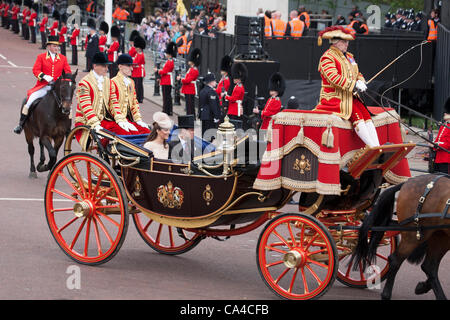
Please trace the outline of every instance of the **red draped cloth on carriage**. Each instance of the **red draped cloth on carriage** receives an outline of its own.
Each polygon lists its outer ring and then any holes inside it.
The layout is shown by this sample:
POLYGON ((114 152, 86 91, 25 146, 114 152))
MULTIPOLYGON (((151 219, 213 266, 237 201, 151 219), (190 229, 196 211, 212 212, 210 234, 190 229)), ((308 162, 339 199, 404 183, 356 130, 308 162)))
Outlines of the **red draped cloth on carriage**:
MULTIPOLYGON (((254 183, 254 188, 260 190, 274 190, 281 187, 302 192, 315 192, 326 195, 341 195, 340 176, 340 170, 348 165, 356 154, 366 146, 356 134, 350 121, 345 120, 331 113, 325 111, 285 110, 276 115, 271 122, 267 133, 268 143, 257 178, 254 183), (301 181, 288 176, 286 168, 282 169, 282 159, 299 146, 307 149, 319 160, 310 167, 303 169, 318 172, 312 180, 306 181, 301 181)), ((387 142, 394 144, 403 144, 402 130, 397 119, 399 115, 392 109, 384 109, 376 107, 368 107, 374 115, 373 119, 381 145, 387 142)), ((389 183, 396 184, 406 181, 411 175, 407 159, 403 159, 385 173, 384 177, 389 183)))

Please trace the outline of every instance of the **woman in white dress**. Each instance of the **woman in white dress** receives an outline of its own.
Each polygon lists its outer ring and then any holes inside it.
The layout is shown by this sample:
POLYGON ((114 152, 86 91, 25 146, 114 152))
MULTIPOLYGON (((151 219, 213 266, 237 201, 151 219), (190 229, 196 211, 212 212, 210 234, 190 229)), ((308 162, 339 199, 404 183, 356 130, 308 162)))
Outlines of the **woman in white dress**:
POLYGON ((162 112, 156 112, 153 116, 153 127, 151 132, 147 140, 143 147, 153 152, 154 157, 160 159, 169 159, 169 146, 167 142, 173 123, 167 114, 162 112))

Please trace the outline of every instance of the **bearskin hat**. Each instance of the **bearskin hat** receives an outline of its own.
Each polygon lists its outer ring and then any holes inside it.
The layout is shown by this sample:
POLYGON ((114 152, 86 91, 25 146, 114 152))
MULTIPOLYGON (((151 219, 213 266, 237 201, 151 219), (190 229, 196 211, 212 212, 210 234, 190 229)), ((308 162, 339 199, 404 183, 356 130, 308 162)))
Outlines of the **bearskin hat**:
POLYGON ((56 10, 55 9, 52 15, 52 18, 59 21, 60 19, 60 15, 58 11, 56 10))
POLYGON ((200 49, 196 48, 195 48, 190 52, 188 61, 192 61, 197 68, 201 63, 202 54, 200 49))
POLYGON ((142 48, 140 49, 144 50, 146 46, 146 42, 144 38, 139 35, 137 35, 134 39, 134 46, 138 48, 142 48))
POLYGON ((232 58, 230 56, 226 55, 222 58, 221 63, 220 70, 223 71, 227 72, 229 74, 231 73, 231 69, 233 62, 232 58))
POLYGON ((120 38, 120 30, 118 26, 114 25, 113 25, 110 30, 111 34, 111 37, 118 38, 120 38))
POLYGON ((278 96, 281 97, 283 95, 286 88, 286 84, 283 76, 278 72, 276 72, 270 77, 269 82, 269 91, 276 91, 278 92, 278 96))
POLYGON ((446 102, 445 106, 444 107, 444 111, 445 113, 450 114, 450 97, 449 97, 446 102))
MULTIPOLYGON (((31 8, 31 7, 33 3, 31 0, 24 0, 24 1, 23 5, 29 8, 31 8)), ((46 8, 45 5, 44 8, 46 8)), ((48 8, 47 9, 48 11, 48 8)))
POLYGON ((31 6, 31 10, 32 9, 37 12, 39 11, 39 5, 37 3, 33 3, 31 6))
POLYGON ((233 64, 231 70, 231 77, 234 79, 239 79, 243 82, 246 80, 248 73, 247 67, 242 63, 238 62, 233 64))
POLYGON ((100 25, 99 29, 105 33, 106 34, 108 34, 109 30, 109 26, 107 22, 106 21, 102 21, 100 25))
POLYGON ((90 18, 87 21, 87 26, 88 28, 96 30, 96 21, 94 19, 90 18))
POLYGON ((166 51, 165 52, 173 57, 176 57, 177 51, 177 47, 175 42, 169 42, 167 45, 166 51))
POLYGON ((129 37, 129 41, 134 41, 135 38, 140 35, 138 31, 137 30, 133 30, 130 35, 129 37))
POLYGON ((47 6, 43 6, 43 13, 45 14, 49 14, 49 8, 47 6))

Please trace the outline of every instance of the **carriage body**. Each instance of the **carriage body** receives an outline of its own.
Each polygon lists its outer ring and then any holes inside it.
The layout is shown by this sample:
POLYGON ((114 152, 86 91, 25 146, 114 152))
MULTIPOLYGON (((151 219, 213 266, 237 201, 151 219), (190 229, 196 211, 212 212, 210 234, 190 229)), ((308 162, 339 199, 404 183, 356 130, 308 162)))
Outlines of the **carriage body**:
MULTIPOLYGON (((81 263, 98 264, 108 261, 119 249, 125 234, 118 231, 116 238, 105 231, 111 247, 108 251, 100 248, 103 242, 98 239, 105 227, 99 219, 106 216, 109 221, 113 215, 121 217, 112 224, 126 229, 128 213, 131 213, 139 233, 153 249, 166 254, 181 254, 193 248, 205 237, 229 236, 245 233, 267 223, 259 238, 257 252, 258 269, 266 284, 280 297, 292 299, 308 299, 320 297, 332 284, 336 277, 348 285, 366 287, 366 279, 355 280, 350 277, 350 267, 344 271, 338 270, 339 260, 350 255, 357 239, 357 228, 379 194, 382 183, 398 183, 409 174, 405 156, 415 145, 403 143, 398 123, 386 123, 386 118, 377 119, 381 141, 392 143, 378 148, 364 148, 346 123, 333 123, 335 115, 285 110, 273 118, 268 134, 268 143, 246 135, 233 142, 231 151, 225 147, 203 154, 186 164, 154 158, 151 152, 109 132, 95 132, 86 128, 73 129, 66 142, 66 156, 55 167, 49 178, 46 200, 47 219, 55 239, 68 256, 81 263), (55 208, 54 195, 60 195, 75 202, 73 211, 76 217, 65 224, 55 222, 56 213, 71 208, 55 208), (87 235, 82 252, 74 250, 81 232, 91 219, 94 225, 97 252, 90 258, 87 241, 95 241, 87 235), (70 145, 78 130, 84 133, 79 140, 86 152, 98 151, 98 156, 73 153, 70 145), (286 214, 279 212, 296 193, 300 193, 298 213, 286 214), (82 222, 71 242, 61 236, 62 232, 78 219, 82 222), (59 191, 54 182, 61 178, 70 186, 71 194, 59 191), (298 270, 302 270, 303 288, 296 289, 294 285, 298 270), (250 150, 264 150, 256 161, 252 163, 248 154, 250 150), (162 231, 169 230, 167 245, 162 245, 162 231), (307 269, 314 284, 308 288, 305 273, 307 269), (354 226, 356 230, 345 232, 336 226, 354 226), (281 254, 281 260, 270 262, 274 253, 281 254), (155 223, 158 227, 154 236, 148 231, 155 223), (80 158, 87 163, 82 169, 77 168, 80 158), (288 280, 279 281, 292 270, 293 276, 288 280), (175 236, 182 239, 181 244, 175 244, 175 236), (238 148, 245 151, 243 156, 237 153, 238 148), (87 178, 80 177, 82 171, 87 172, 87 178), (279 272, 272 269, 279 266, 283 269, 279 272), (312 270, 311 263, 321 270, 312 270), (109 144, 101 143, 105 138, 109 144), (68 174, 62 172, 66 166, 68 174)), ((390 252, 395 248, 395 240, 389 237, 383 242, 390 252)))

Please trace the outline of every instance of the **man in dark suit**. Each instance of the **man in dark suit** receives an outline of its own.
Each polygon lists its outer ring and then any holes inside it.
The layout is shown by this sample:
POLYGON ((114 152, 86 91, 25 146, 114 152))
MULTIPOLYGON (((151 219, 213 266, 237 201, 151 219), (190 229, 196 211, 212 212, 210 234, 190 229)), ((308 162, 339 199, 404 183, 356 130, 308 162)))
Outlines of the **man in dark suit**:
MULTIPOLYGON (((205 87, 200 91, 199 98, 199 118, 202 122, 202 138, 208 129, 216 129, 221 116, 219 102, 219 97, 215 89, 216 85, 217 85, 215 77, 213 73, 208 73, 204 79, 205 87)), ((206 141, 210 140, 204 138, 206 141)))
POLYGON ((89 33, 87 37, 86 54, 86 68, 85 72, 89 72, 92 68, 92 59, 97 52, 100 52, 99 47, 99 37, 96 30, 96 24, 94 19, 90 18, 89 20, 88 18, 88 23, 89 33))
POLYGON ((202 152, 201 147, 195 145, 194 140, 194 115, 185 115, 183 116, 178 116, 178 128, 179 129, 175 130, 169 143, 169 156, 174 162, 179 163, 188 163, 196 156, 201 155, 202 152))

